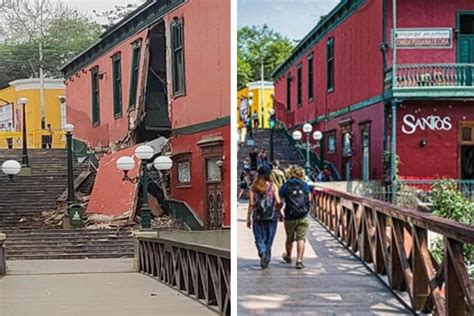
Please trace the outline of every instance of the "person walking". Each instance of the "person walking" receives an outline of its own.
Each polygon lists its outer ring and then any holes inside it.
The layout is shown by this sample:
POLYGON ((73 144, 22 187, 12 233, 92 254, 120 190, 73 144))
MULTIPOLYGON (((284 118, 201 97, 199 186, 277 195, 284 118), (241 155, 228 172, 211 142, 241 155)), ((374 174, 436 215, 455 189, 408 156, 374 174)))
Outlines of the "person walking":
POLYGON ((270 180, 270 175, 271 169, 267 166, 263 166, 258 169, 257 177, 250 188, 249 205, 247 215, 247 227, 253 231, 255 243, 260 261, 260 265, 262 269, 267 268, 271 260, 272 255, 271 250, 276 232, 278 220, 282 220, 282 215, 280 211, 281 202, 277 187, 270 180))
POLYGON ((255 129, 259 128, 259 118, 257 112, 258 111, 254 111, 252 118, 253 119, 254 127, 255 129))
POLYGON ((286 263, 290 264, 292 260, 292 254, 293 242, 297 244, 296 268, 300 269, 304 268, 303 259, 305 247, 305 243, 309 224, 307 217, 310 209, 311 193, 308 185, 305 181, 304 183, 305 173, 301 167, 295 166, 290 169, 288 176, 289 180, 284 183, 280 190, 280 195, 285 204, 284 211, 284 224, 287 237, 286 242, 286 251, 283 255, 283 259, 286 263))
POLYGON ((238 199, 241 199, 243 195, 244 196, 247 198, 248 197, 249 181, 249 176, 248 171, 251 171, 249 169, 242 171, 242 172, 240 176, 240 190, 238 195, 238 199))
POLYGON ((250 164, 251 170, 257 170, 258 168, 258 161, 259 153, 258 153, 256 148, 253 148, 251 152, 249 154, 250 164))
POLYGON ((273 168, 271 172, 270 177, 271 181, 276 185, 278 189, 280 189, 286 181, 286 176, 283 170, 281 170, 279 160, 275 160, 273 163, 273 168))
POLYGON ((11 135, 13 131, 13 128, 12 123, 9 122, 6 127, 5 130, 7 133, 7 139, 6 137, 7 145, 8 149, 12 149, 13 147, 13 137, 11 135))

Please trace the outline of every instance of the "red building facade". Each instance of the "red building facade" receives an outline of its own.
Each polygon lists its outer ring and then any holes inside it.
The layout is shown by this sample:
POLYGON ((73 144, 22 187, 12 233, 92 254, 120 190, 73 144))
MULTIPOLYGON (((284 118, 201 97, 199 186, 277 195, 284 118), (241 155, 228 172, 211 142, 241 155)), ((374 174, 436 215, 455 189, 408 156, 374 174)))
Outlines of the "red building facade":
POLYGON ((68 121, 76 125, 75 138, 84 142, 91 149, 113 151, 167 136, 174 165, 171 174, 171 198, 181 201, 197 216, 205 228, 218 228, 230 225, 230 87, 230 1, 210 0, 149 0, 102 35, 100 41, 64 66, 68 107, 68 121))
POLYGON ((301 41, 292 54, 275 72, 275 107, 278 120, 284 123, 289 130, 300 129, 304 123, 310 122, 314 128, 323 132, 324 136, 318 155, 333 164, 343 179, 381 179, 390 175, 390 159, 396 154, 398 158, 398 175, 402 178, 433 178, 444 177, 470 179, 474 176, 474 164, 470 158, 474 153, 471 123, 474 119, 473 99, 474 95, 473 67, 474 57, 474 2, 466 0, 441 1, 378 0, 343 1, 330 13, 301 41), (393 10, 396 6, 396 45, 392 45, 393 10), (392 119, 395 115, 395 143, 392 147, 392 119), (395 77, 392 65, 395 57, 395 77))

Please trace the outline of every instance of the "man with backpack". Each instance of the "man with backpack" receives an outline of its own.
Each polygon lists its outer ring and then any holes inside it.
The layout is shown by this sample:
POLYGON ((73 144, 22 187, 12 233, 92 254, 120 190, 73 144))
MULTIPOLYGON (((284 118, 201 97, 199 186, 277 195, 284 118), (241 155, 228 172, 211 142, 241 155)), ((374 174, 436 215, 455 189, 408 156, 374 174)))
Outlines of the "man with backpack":
POLYGON ((289 171, 287 175, 289 180, 284 183, 280 190, 280 195, 285 205, 284 215, 285 219, 284 224, 287 237, 286 244, 286 253, 283 254, 283 259, 286 263, 290 264, 292 260, 291 258, 293 243, 297 242, 297 249, 296 268, 300 269, 304 268, 303 259, 306 239, 309 223, 307 216, 309 213, 310 208, 311 192, 308 184, 304 182, 305 174, 304 170, 300 167, 294 165, 289 171))

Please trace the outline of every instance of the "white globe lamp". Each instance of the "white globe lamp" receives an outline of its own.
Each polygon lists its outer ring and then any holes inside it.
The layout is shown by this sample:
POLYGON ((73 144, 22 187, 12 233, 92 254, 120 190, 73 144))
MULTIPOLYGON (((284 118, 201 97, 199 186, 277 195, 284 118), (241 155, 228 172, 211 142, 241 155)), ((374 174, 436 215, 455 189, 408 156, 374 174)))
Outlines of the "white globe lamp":
POLYGON ((297 130, 292 133, 292 138, 296 141, 298 141, 302 139, 302 135, 301 131, 297 130))
POLYGON ((68 133, 73 133, 74 129, 75 128, 73 124, 67 123, 69 124, 65 124, 63 128, 65 132, 66 131, 68 133))
POLYGON ((9 176, 11 179, 14 176, 19 174, 21 170, 21 166, 20 163, 14 160, 6 160, 2 165, 2 172, 9 176))
POLYGON ((153 163, 155 169, 161 171, 169 170, 171 169, 173 165, 173 161, 167 156, 160 156, 156 158, 153 163))
POLYGON ((317 141, 320 141, 321 140, 323 136, 322 132, 318 131, 315 131, 313 134, 313 139, 317 141))
POLYGON ((154 154, 154 151, 152 147, 146 145, 142 145, 138 147, 137 147, 135 151, 135 156, 136 156, 141 160, 147 160, 152 158, 154 154))
POLYGON ((308 123, 307 123, 303 125, 303 132, 306 133, 311 133, 312 129, 312 125, 308 123))
POLYGON ((133 158, 128 156, 125 156, 118 158, 116 162, 116 167, 120 170, 126 172, 127 172, 131 170, 135 167, 135 162, 133 158))

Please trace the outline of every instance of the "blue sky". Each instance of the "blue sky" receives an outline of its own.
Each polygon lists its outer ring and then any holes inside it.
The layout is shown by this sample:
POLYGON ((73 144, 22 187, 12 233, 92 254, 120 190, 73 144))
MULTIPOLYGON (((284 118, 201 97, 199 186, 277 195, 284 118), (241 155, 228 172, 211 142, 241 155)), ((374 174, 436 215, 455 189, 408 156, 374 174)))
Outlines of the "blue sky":
POLYGON ((271 28, 285 36, 293 40, 300 40, 314 27, 319 20, 320 16, 327 14, 331 9, 335 7, 339 0, 238 0, 238 27, 245 26, 266 24, 271 28))

